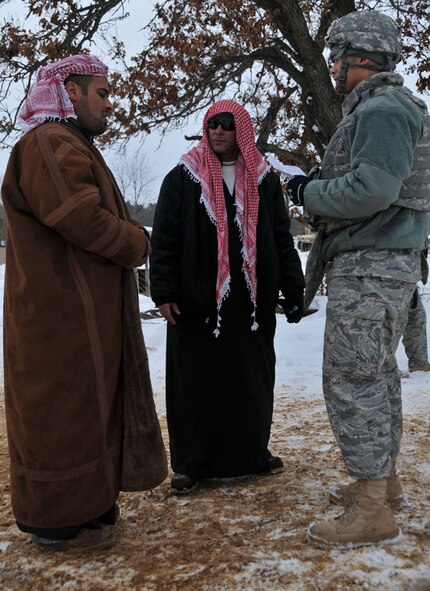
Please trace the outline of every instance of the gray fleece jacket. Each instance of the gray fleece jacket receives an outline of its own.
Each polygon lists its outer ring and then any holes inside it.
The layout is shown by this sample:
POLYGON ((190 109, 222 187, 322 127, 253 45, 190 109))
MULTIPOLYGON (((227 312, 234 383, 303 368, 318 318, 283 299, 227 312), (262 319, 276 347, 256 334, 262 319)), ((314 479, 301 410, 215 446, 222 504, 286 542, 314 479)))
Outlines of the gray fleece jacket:
POLYGON ((329 144, 321 166, 321 178, 308 183, 305 188, 305 210, 317 223, 326 225, 326 232, 322 247, 322 258, 326 262, 343 253, 360 250, 422 250, 427 233, 426 213, 430 208, 430 159, 429 118, 425 104, 404 87, 402 77, 396 74, 384 72, 374 75, 361 82, 346 98, 343 105, 343 116, 329 144))

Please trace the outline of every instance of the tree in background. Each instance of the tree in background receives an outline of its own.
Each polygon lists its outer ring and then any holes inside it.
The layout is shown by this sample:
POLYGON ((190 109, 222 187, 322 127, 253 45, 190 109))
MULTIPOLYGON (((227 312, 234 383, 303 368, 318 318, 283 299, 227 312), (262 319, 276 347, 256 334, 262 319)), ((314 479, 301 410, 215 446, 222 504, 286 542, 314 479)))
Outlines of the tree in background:
MULTIPOLYGON (((273 152, 283 161, 297 164, 306 169, 320 157, 341 115, 340 99, 334 92, 324 55, 324 38, 332 21, 356 9, 373 8, 386 12, 396 18, 403 31, 404 39, 403 57, 417 71, 419 91, 430 89, 430 50, 428 42, 430 30, 429 0, 241 0, 165 0, 154 5, 154 18, 145 28, 146 38, 143 51, 131 58, 126 57, 122 41, 108 36, 112 20, 126 18, 126 0, 99 0, 85 3, 69 0, 26 0, 28 11, 39 23, 33 32, 15 23, 3 23, 0 39, 1 70, 0 75, 0 104, 4 104, 11 84, 21 80, 25 90, 40 65, 76 51, 89 50, 96 35, 103 36, 107 54, 121 65, 121 71, 113 75, 115 94, 119 96, 116 114, 116 124, 107 138, 111 140, 157 130, 163 132, 180 127, 188 117, 195 115, 219 98, 229 96, 249 107, 256 122, 258 148, 264 152, 273 152)), ((4 111, 0 123, 0 131, 5 139, 14 131, 14 115, 4 111)))
POLYGON ((152 228, 155 213, 156 203, 149 203, 145 205, 140 204, 136 206, 129 202, 127 202, 128 208, 132 219, 138 222, 147 228, 152 228))
POLYGON ((157 177, 152 171, 152 166, 147 155, 139 150, 126 150, 120 152, 113 161, 111 167, 117 182, 122 193, 128 202, 135 206, 147 204, 156 201, 157 195, 154 196, 153 187, 157 177))
POLYGON ((128 16, 124 9, 127 0, 101 0, 85 2, 70 0, 14 0, 14 3, 26 8, 26 17, 23 23, 4 17, 7 0, 0 1, 0 143, 7 144, 9 136, 16 130, 16 120, 17 112, 39 68, 55 60, 73 53, 89 52, 93 44, 104 39, 108 45, 108 53, 112 59, 119 59, 123 57, 123 44, 108 33, 114 23, 128 16), (12 94, 20 97, 21 103, 14 103, 11 111, 9 98, 12 94))
POLYGON ((112 161, 111 167, 120 189, 125 198, 132 218, 146 226, 152 226, 153 218, 155 210, 155 205, 158 195, 158 188, 155 183, 157 176, 153 172, 153 167, 147 155, 139 149, 132 150, 128 148, 120 151, 112 161))

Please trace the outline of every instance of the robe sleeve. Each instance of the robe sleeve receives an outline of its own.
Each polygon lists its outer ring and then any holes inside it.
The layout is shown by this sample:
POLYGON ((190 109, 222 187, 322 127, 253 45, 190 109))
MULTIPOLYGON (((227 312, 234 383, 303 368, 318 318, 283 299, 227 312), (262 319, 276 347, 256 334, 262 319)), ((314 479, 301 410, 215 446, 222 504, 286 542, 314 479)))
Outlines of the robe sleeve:
POLYGON ((164 180, 160 192, 156 208, 151 239, 152 254, 150 260, 150 274, 151 296, 157 306, 166 303, 178 303, 178 292, 180 265, 181 223, 184 187, 182 181, 181 171, 179 165, 169 173, 164 180))
POLYGON ((67 132, 48 133, 42 126, 23 147, 25 161, 35 163, 34 170, 22 171, 20 177, 21 190, 32 213, 45 225, 51 228, 72 244, 82 249, 110 260, 127 268, 142 265, 146 260, 149 242, 145 232, 131 221, 119 218, 118 213, 108 206, 102 197, 102 187, 112 190, 109 169, 101 175, 102 166, 96 162, 91 152, 80 139, 67 132))
POLYGON ((305 283, 300 259, 294 244, 294 240, 290 230, 290 221, 279 179, 277 179, 274 192, 274 218, 275 240, 281 268, 281 290, 284 297, 298 296, 303 294, 305 283))

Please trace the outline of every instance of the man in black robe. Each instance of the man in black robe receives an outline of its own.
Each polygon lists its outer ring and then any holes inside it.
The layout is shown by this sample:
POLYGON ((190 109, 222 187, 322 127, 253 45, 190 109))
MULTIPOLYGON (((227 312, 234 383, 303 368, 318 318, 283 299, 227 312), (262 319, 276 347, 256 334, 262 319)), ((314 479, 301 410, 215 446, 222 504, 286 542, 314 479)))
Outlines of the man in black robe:
POLYGON ((299 322, 302 317, 304 281, 300 261, 291 236, 289 220, 278 176, 272 173, 256 147, 251 117, 245 109, 233 101, 224 100, 213 104, 204 118, 202 139, 165 178, 161 189, 154 220, 150 274, 152 297, 167 321, 166 402, 173 476, 171 486, 173 493, 188 492, 197 486, 198 480, 207 477, 229 477, 255 473, 276 473, 283 468, 283 461, 268 451, 273 410, 273 393, 275 377, 275 309, 281 290, 283 297, 281 301, 289 322, 299 322))

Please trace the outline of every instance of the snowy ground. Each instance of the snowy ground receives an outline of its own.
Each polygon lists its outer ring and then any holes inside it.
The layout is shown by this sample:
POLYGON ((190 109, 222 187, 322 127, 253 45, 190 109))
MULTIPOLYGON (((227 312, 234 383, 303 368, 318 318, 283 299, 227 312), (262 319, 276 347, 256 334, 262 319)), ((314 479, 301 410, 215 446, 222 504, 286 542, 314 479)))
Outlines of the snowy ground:
MULTIPOLYGON (((325 318, 326 297, 318 295, 312 304, 313 308, 320 308, 318 312, 305 318, 298 325, 289 325, 282 316, 278 320, 275 341, 277 358, 276 373, 276 396, 288 389, 290 399, 303 398, 310 401, 322 401, 322 393, 321 374, 323 337, 325 318)), ((159 317, 144 322, 144 333, 149 355, 153 386, 156 394, 159 411, 164 414, 164 362, 165 330, 159 330, 165 321, 159 317)), ((404 403, 404 413, 427 411, 430 407, 430 389, 427 374, 421 372, 413 374, 403 381, 404 403), (427 389, 428 395, 420 396, 427 389)), ((422 300, 427 312, 427 334, 430 339, 430 283, 420 287, 422 300)), ((403 346, 400 345, 397 353, 398 365, 403 370, 407 370, 407 359, 403 346)), ((141 295, 140 300, 141 311, 151 310, 154 305, 151 299, 141 295)), ((303 266, 305 266, 307 253, 300 253, 303 266)))
MULTIPOLYGON (((322 345, 326 298, 321 296, 316 300, 320 310, 297 325, 288 325, 284 317, 279 317, 276 336, 277 370, 274 420, 271 449, 283 457, 286 467, 284 473, 271 477, 252 476, 234 480, 205 482, 196 495, 184 498, 170 497, 167 482, 146 494, 122 494, 120 498, 121 513, 115 549, 90 555, 44 555, 14 526, 7 480, 7 451, 4 426, 4 413, 1 409, 0 468, 0 590, 40 591, 70 589, 74 591, 146 590, 271 591, 430 591, 430 374, 416 372, 403 381, 405 429, 400 468, 409 503, 397 517, 404 534, 400 544, 348 551, 322 551, 307 545, 305 533, 309 523, 325 515, 334 516, 340 511, 327 503, 328 484, 347 477, 327 420, 321 390, 322 345)), ((157 405, 166 442, 167 438, 164 401, 164 360, 165 326, 163 319, 155 318, 143 323, 157 405)), ((407 361, 401 346, 398 352, 399 366, 406 369, 407 361)), ((430 320, 430 291, 422 297, 430 320)), ((141 311, 152 307, 150 300, 141 296, 141 311)), ((1 286, 5 266, 0 266, 1 286)))

